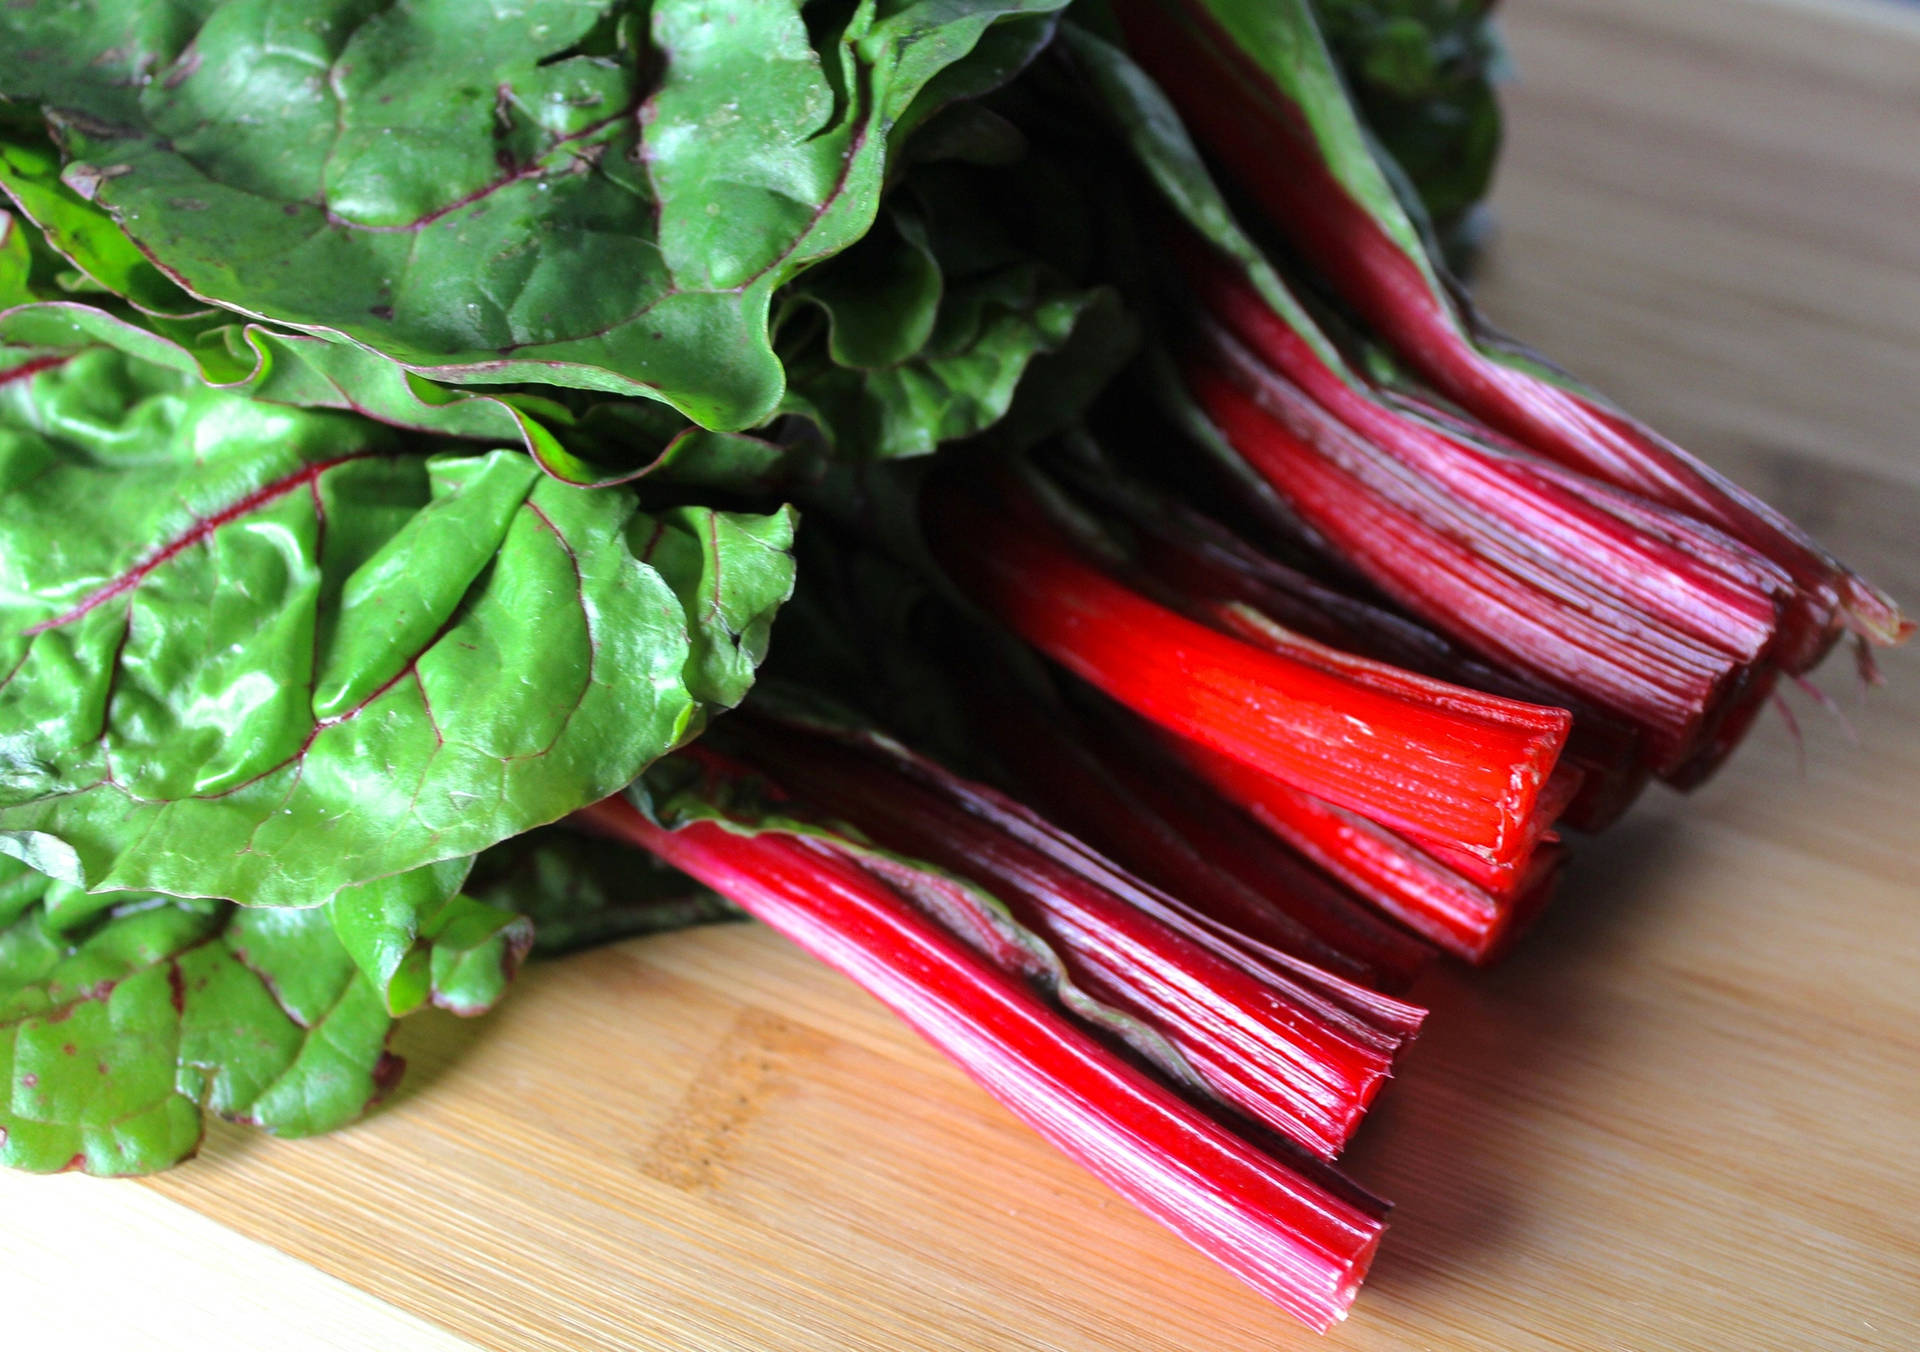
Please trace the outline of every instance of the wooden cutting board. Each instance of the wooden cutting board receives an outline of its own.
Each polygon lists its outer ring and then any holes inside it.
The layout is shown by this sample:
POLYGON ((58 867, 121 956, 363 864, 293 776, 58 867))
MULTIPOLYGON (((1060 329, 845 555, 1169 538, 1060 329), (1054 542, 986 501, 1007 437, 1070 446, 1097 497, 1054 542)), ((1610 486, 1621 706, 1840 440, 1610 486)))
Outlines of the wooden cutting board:
MULTIPOLYGON (((146 1186, 69 1178, 0 1181, 0 1303, 14 1339, 167 1347, 870 1349, 1264 1349, 1321 1345, 1050 1152, 857 991, 760 929, 742 925, 630 944, 535 970, 493 1017, 409 1019, 400 1043, 413 1068, 401 1096, 360 1127, 316 1143, 280 1143, 217 1128, 200 1160, 146 1186)), ((1821 675, 1857 734, 1795 697, 1806 746, 1770 720, 1725 776, 1688 800, 1660 794, 1580 855, 1572 883, 1525 946, 1499 971, 1426 983, 1432 1021, 1350 1157, 1355 1173, 1400 1204, 1383 1254, 1350 1322, 1323 1345, 1344 1348, 1814 1349, 1920 1347, 1920 662, 1909 652, 1887 660, 1888 688, 1863 701, 1844 662, 1821 675)), ((1920 606, 1920 21, 1901 5, 1770 0, 1511 0, 1508 23, 1519 70, 1495 244, 1480 289, 1492 314, 1759 489, 1908 601, 1920 606)))

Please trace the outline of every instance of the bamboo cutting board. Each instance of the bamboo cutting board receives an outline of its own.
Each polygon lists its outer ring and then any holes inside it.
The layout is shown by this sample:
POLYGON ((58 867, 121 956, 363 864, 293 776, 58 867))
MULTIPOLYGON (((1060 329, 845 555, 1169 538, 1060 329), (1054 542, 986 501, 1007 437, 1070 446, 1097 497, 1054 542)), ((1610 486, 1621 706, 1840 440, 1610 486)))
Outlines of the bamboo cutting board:
MULTIPOLYGON (((1858 736, 1799 699, 1805 761, 1782 721, 1765 724, 1726 775, 1687 801, 1659 794, 1579 856, 1571 886, 1508 965, 1471 979, 1443 972, 1415 992, 1434 1007, 1429 1027, 1349 1157, 1357 1175, 1400 1204, 1384 1252, 1350 1322, 1322 1345, 1054 1155, 858 992, 757 927, 727 927, 625 945, 534 970, 496 1015, 471 1023, 424 1015, 403 1025, 406 1089, 360 1128, 295 1145, 216 1128, 201 1159, 145 1187, 72 1178, 0 1180, 0 1302, 16 1345, 293 1348, 1028 1349, 1804 1349, 1920 1347, 1920 654, 1887 660, 1888 688, 1862 702, 1843 662, 1822 673, 1858 736)), ((1767 495, 1910 604, 1920 594, 1920 12, 1864 0, 1511 0, 1507 19, 1520 73, 1482 298, 1495 316, 1767 495)))

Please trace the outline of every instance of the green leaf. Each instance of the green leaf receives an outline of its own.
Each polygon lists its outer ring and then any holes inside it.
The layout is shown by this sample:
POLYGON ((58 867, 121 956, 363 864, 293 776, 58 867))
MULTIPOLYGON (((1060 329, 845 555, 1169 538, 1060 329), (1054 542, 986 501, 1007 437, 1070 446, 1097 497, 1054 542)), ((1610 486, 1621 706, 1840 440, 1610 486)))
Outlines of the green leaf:
POLYGON ((359 0, 102 0, 89 6, 14 6, 0 12, 0 94, 44 105, 63 151, 66 185, 106 208, 159 268, 191 293, 284 328, 365 346, 433 379, 456 384, 528 381, 660 398, 701 424, 726 431, 760 424, 777 408, 785 381, 768 336, 769 297, 802 269, 858 240, 874 220, 894 124, 935 76, 969 54, 995 22, 1059 10, 1065 0, 912 0, 898 5, 813 4, 803 20, 799 0, 655 0, 644 23, 607 23, 625 6, 579 0, 531 0, 478 21, 464 0, 382 6, 359 0))
POLYGON ((1062 349, 1104 291, 1064 285, 1038 265, 1019 265, 971 282, 948 294, 925 344, 906 361, 868 368, 821 364, 796 371, 792 408, 816 422, 843 458, 870 460, 930 454, 945 443, 971 437, 995 425, 1006 414, 1024 375, 1037 356, 1062 349))
MULTIPOLYGON (((122 894, 111 907, 82 919, 60 915, 45 897, 32 900, 0 933, 0 1164, 38 1172, 78 1169, 97 1174, 139 1174, 162 1169, 192 1154, 201 1137, 203 1109, 289 1137, 329 1130, 355 1120, 397 1077, 401 1064, 385 1050, 392 1023, 375 992, 334 937, 324 911, 250 911, 222 902, 122 894)), ((17 872, 7 886, 53 892, 57 883, 17 872)))
POLYGON ((1473 0, 1314 0, 1314 9, 1331 54, 1343 72, 1357 108, 1378 143, 1399 167, 1437 230, 1444 236, 1488 190, 1501 141, 1501 118, 1492 83, 1506 61, 1488 6, 1473 0))
POLYGON ((44 236, 50 246, 77 267, 94 286, 126 300, 149 314, 188 316, 207 311, 207 306, 187 295, 148 260, 105 212, 82 198, 62 180, 58 151, 49 143, 18 138, 0 141, 0 186, 44 236))
POLYGON ((798 519, 791 507, 767 516, 722 512, 688 505, 634 518, 628 537, 636 556, 656 570, 679 599, 685 612, 692 649, 684 668, 684 679, 695 698, 711 708, 732 708, 744 698, 768 649, 774 615, 791 594, 796 580, 792 553, 798 519))
POLYGON ((97 349, 0 389, 0 850, 90 891, 139 889, 276 906, 316 906, 344 888, 466 855, 612 793, 701 726, 705 702, 736 702, 765 643, 766 622, 791 583, 790 518, 724 518, 690 509, 645 518, 626 493, 582 490, 543 475, 518 451, 425 455, 384 428, 348 416, 275 407, 211 391, 176 373, 97 349), (714 565, 693 579, 713 597, 685 596, 628 544, 655 532, 711 533, 714 565))
MULTIPOLYGON (((1052 163, 1021 157, 985 166, 921 165, 905 178, 879 225, 855 247, 792 286, 780 327, 791 376, 785 410, 814 424, 834 460, 856 463, 929 454, 944 444, 978 435, 1003 422, 1036 361, 1067 349, 1097 312, 1114 342, 1077 352, 1073 364, 1097 387, 1130 355, 1133 332, 1108 288, 1076 282, 1085 260, 1077 256, 1056 261, 1061 236, 1079 233, 1065 222, 1087 210, 1083 202, 1067 201, 1060 212, 1044 212, 1051 238, 1031 240, 1032 224, 1007 220, 993 205, 996 201, 1043 199, 1040 184, 1059 175, 1052 163), (825 332, 803 341, 809 321, 825 332)), ((1077 413, 1079 402, 1055 381, 1052 414, 1056 425, 1077 413)))
POLYGON ((464 859, 446 861, 391 878, 342 889, 327 906, 337 939, 397 1018, 430 1004, 467 1017, 483 1012, 501 997, 533 943, 533 924, 525 916, 486 905, 458 893, 473 861, 464 859))

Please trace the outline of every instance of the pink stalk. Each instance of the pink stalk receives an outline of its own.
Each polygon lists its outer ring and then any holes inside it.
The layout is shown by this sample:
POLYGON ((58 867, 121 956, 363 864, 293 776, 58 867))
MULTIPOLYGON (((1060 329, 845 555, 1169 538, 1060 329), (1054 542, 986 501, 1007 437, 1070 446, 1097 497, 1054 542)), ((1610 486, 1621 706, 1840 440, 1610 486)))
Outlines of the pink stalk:
POLYGON ((1353 197, 1331 172, 1304 115, 1220 29, 1201 0, 1117 0, 1131 52, 1167 91, 1201 144, 1221 160, 1302 255, 1416 371, 1460 407, 1549 460, 1713 526, 1784 568, 1793 583, 1776 658, 1789 672, 1803 672, 1820 660, 1843 619, 1872 643, 1897 643, 1914 629, 1887 596, 1837 562, 1781 514, 1635 420, 1579 389, 1534 369, 1490 355, 1475 339, 1476 319, 1353 197))
POLYGON ((1314 972, 1305 981, 1273 962, 1264 950, 1220 935, 1177 899, 1145 888, 1004 796, 920 760, 874 745, 759 719, 731 726, 728 739, 747 763, 764 771, 808 811, 849 825, 883 848, 972 880, 1004 903, 1017 923, 1046 940, 1060 956, 1075 984, 1103 1003, 1137 1018, 1166 1038, 1221 1100, 1325 1159, 1341 1150, 1390 1071, 1393 1058, 1423 1012, 1369 993, 1357 1007, 1350 986, 1314 972))
POLYGON ((1265 944, 1386 992, 1402 990, 1433 954, 1425 944, 1375 915, 1300 857, 1241 819, 1233 806, 1171 764, 1149 764, 1076 720, 1066 709, 1048 709, 1017 697, 993 699, 975 694, 973 726, 1015 778, 1022 796, 1054 821, 1154 886, 1181 898, 1217 922, 1265 944))
POLYGON ((664 831, 621 800, 609 800, 581 814, 593 828, 636 844, 729 898, 869 991, 940 1049, 1014 1114, 1120 1194, 1309 1326, 1324 1332, 1346 1315, 1384 1231, 1383 1207, 1332 1190, 1250 1145, 1075 1027, 1024 984, 994 967, 875 876, 815 841, 769 834, 745 837, 710 822, 664 831))

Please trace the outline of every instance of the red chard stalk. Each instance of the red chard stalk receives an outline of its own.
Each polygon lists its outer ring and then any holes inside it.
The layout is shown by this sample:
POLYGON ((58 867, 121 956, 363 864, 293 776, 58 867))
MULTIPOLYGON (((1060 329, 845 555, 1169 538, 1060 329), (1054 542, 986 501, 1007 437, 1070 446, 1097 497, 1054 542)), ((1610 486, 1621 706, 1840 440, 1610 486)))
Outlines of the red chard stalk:
POLYGON ((1155 723, 1383 823, 1498 860, 1523 852, 1536 835, 1535 806, 1572 722, 1563 710, 1519 719, 1491 717, 1273 653, 1220 633, 1156 603, 1118 581, 1083 554, 1022 482, 1008 473, 993 478, 993 496, 949 478, 928 507, 929 532, 941 564, 975 602, 1074 674, 1155 723))
POLYGON ((882 878, 817 840, 771 832, 744 834, 709 820, 665 830, 623 800, 609 800, 579 814, 587 826, 639 846, 722 894, 873 994, 1024 1122, 1127 1199, 1303 1322, 1323 1332, 1345 1317, 1384 1231, 1384 1205, 1262 1151, 1143 1072, 943 927, 882 878))

